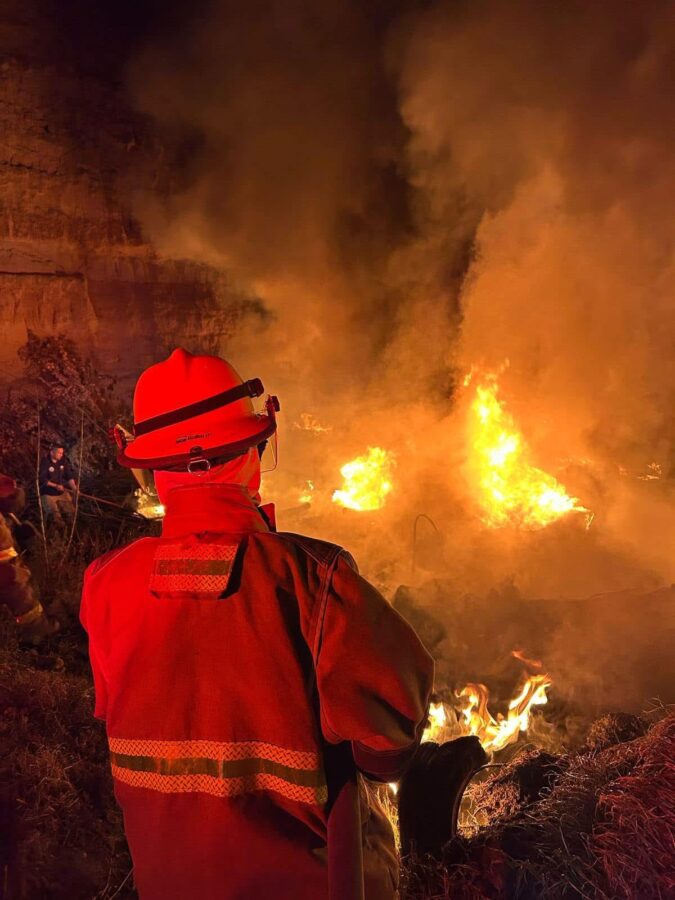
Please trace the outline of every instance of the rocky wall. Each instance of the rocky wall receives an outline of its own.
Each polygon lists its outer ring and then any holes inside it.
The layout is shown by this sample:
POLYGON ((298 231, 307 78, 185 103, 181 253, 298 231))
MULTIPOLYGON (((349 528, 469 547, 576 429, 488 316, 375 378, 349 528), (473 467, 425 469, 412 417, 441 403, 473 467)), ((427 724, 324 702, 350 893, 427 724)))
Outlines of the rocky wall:
POLYGON ((110 20, 84 19, 85 9, 46 0, 5 0, 0 9, 0 332, 0 380, 8 379, 20 372, 16 349, 24 343, 28 329, 43 334, 67 333, 106 370, 127 378, 177 344, 214 351, 225 343, 246 303, 219 272, 178 259, 162 259, 145 239, 132 212, 135 193, 141 189, 168 190, 172 174, 164 167, 162 147, 154 137, 152 123, 132 111, 123 83, 124 31, 110 34, 110 20))

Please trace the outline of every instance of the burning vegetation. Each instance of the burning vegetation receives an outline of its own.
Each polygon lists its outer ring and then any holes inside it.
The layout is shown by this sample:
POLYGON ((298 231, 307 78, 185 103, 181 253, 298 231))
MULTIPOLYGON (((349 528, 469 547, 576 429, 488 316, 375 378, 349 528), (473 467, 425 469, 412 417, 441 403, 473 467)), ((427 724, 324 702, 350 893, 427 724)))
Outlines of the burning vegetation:
POLYGON ((378 447, 370 447, 366 454, 344 464, 339 471, 345 481, 342 488, 333 492, 332 501, 342 507, 361 512, 381 509, 392 490, 392 471, 394 463, 393 455, 378 447))
MULTIPOLYGON (((467 466, 470 480, 475 484, 484 524, 492 528, 510 525, 532 529, 542 528, 572 512, 589 513, 576 498, 569 496, 563 486, 551 475, 531 464, 531 453, 526 440, 500 396, 497 376, 493 374, 476 379, 474 399, 470 403, 467 440, 470 451, 467 466)), ((473 379, 467 375, 464 386, 469 386, 473 379)))
POLYGON ((499 712, 496 719, 488 709, 489 692, 484 684, 467 684, 459 693, 463 722, 468 734, 476 735, 484 748, 489 751, 498 751, 519 738, 520 732, 527 733, 529 725, 531 707, 547 704, 546 690, 553 682, 545 675, 535 675, 527 678, 517 695, 509 702, 506 717, 499 712))

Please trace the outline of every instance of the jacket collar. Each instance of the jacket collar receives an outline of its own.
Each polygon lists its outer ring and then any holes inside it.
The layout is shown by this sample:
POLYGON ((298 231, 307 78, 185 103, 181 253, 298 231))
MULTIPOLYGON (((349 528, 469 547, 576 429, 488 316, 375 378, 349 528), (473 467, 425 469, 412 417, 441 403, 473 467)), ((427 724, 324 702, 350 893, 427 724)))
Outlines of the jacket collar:
POLYGON ((232 484, 206 484, 180 487, 171 491, 167 499, 165 517, 163 522, 162 537, 168 537, 205 532, 244 534, 269 531, 266 521, 248 492, 243 486, 232 484))

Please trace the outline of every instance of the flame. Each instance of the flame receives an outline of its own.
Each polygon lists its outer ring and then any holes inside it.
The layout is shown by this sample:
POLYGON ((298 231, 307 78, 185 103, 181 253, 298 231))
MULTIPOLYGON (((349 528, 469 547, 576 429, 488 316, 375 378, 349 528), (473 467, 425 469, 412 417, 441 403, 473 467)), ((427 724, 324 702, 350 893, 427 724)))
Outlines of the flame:
POLYGON ((299 502, 305 504, 309 504, 312 502, 315 486, 312 480, 307 480, 298 498, 299 502))
POLYGON ((488 709, 489 691, 483 684, 468 684, 456 694, 459 699, 462 719, 465 733, 478 736, 484 749, 490 751, 496 751, 516 741, 520 732, 526 731, 529 725, 531 707, 548 703, 546 690, 553 683, 549 675, 543 674, 528 676, 518 694, 510 701, 506 718, 498 712, 496 720, 488 709))
MULTIPOLYGON (((456 692, 458 708, 449 719, 444 702, 430 703, 427 723, 421 742, 432 741, 442 744, 463 735, 477 735, 485 751, 495 752, 516 741, 521 732, 527 731, 530 721, 530 713, 533 706, 544 705, 548 702, 546 691, 553 684, 550 676, 543 674, 526 677, 517 695, 510 701, 506 718, 498 712, 496 720, 488 710, 489 690, 483 684, 468 684, 460 691, 456 692)), ((398 794, 398 784, 392 781, 388 786, 393 795, 398 794)), ((513 651, 513 656, 517 655, 520 651, 513 651)))
POLYGON ((619 474, 626 476, 629 478, 637 478, 638 481, 657 481, 661 478, 663 478, 663 470, 659 463, 650 463, 647 467, 647 471, 639 475, 635 475, 622 466, 619 466, 619 474))
MULTIPOLYGON (((443 733, 448 724, 448 718, 444 704, 432 702, 429 709, 427 725, 423 733, 422 742, 433 741, 440 743, 444 743, 444 737, 443 733)), ((398 784, 395 782, 391 782, 387 784, 394 797, 398 792, 398 784)))
POLYGON ((423 733, 422 741, 438 741, 441 733, 446 726, 448 721, 447 714, 443 703, 432 703, 430 705, 428 717, 428 723, 423 733))
POLYGON ((590 512, 579 504, 578 499, 567 494, 565 489, 554 477, 529 463, 530 451, 512 416, 506 409, 498 394, 499 390, 496 375, 488 375, 477 384, 475 395, 470 407, 469 430, 473 456, 470 466, 478 486, 480 501, 484 511, 483 520, 488 527, 500 527, 510 523, 531 529, 542 528, 572 511, 590 512))
POLYGON ((387 497, 392 490, 391 473, 394 464, 393 455, 380 447, 369 447, 366 454, 344 464, 340 470, 344 480, 342 489, 334 491, 332 498, 334 503, 353 510, 362 511, 376 510, 383 507, 387 497))
POLYGON ((523 662, 530 667, 536 669, 541 670, 543 666, 542 661, 525 657, 523 649, 516 649, 511 652, 511 654, 513 657, 523 662))
POLYGON ((159 502, 156 495, 148 493, 139 487, 134 491, 136 512, 147 519, 160 519, 164 517, 165 513, 165 506, 159 502))
POLYGON ((320 423, 312 413, 302 412, 299 417, 299 421, 293 423, 293 427, 300 430, 309 431, 316 433, 327 433, 332 431, 332 426, 325 426, 320 423))

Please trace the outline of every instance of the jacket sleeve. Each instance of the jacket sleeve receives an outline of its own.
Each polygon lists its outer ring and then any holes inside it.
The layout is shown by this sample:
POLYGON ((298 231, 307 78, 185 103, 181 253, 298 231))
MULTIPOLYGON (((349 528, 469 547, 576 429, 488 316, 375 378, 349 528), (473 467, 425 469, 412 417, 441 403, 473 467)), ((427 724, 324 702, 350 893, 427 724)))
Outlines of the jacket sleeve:
POLYGON ((92 633, 91 624, 89 620, 90 605, 92 588, 91 583, 91 570, 95 563, 85 571, 83 590, 80 607, 80 621, 89 638, 89 653, 90 663, 93 675, 95 694, 95 701, 94 716, 104 720, 106 719, 108 693, 106 680, 97 647, 95 637, 92 633))
POLYGON ((358 574, 347 555, 343 553, 338 559, 328 585, 320 630, 316 668, 321 711, 321 724, 324 737, 330 742, 350 741, 356 766, 367 775, 382 781, 396 780, 400 777, 418 746, 426 720, 433 683, 433 662, 412 628, 390 605, 377 590, 358 574))

